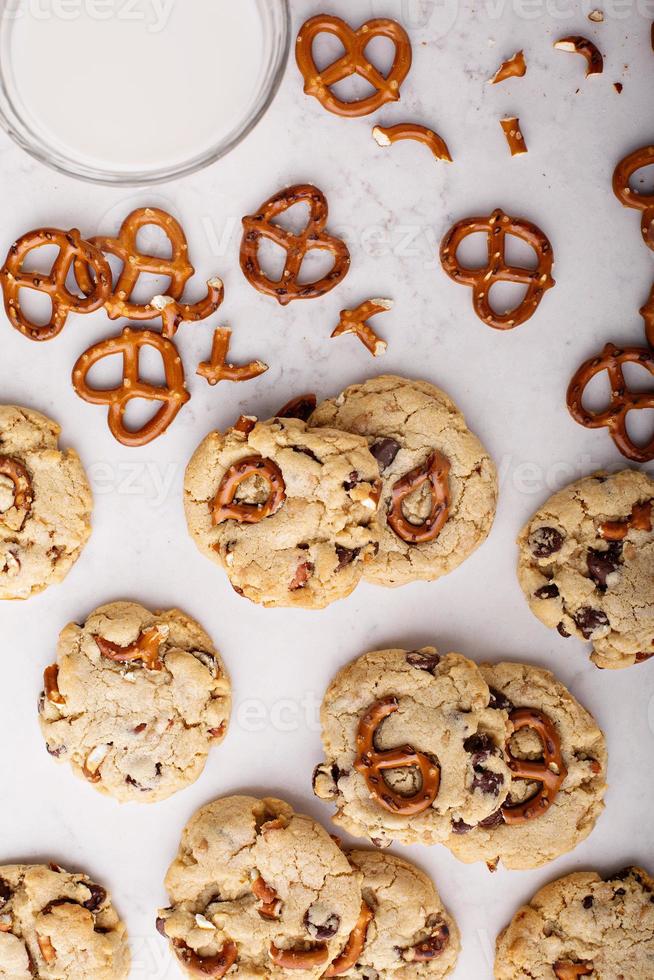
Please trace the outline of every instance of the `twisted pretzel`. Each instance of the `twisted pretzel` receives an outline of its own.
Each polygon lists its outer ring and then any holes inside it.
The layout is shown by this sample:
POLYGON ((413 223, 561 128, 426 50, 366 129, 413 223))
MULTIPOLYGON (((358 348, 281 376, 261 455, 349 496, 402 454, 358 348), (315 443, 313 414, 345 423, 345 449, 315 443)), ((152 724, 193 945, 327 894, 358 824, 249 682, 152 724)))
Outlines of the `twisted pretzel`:
POLYGON ((99 635, 93 636, 102 656, 109 660, 119 663, 141 662, 146 669, 156 671, 163 670, 164 664, 160 657, 160 648, 165 638, 158 626, 152 626, 142 630, 136 641, 127 646, 120 646, 99 635))
POLYGON ((285 482, 280 468, 270 459, 255 456, 245 458, 234 464, 227 470, 220 484, 216 495, 210 506, 212 511, 212 523, 216 526, 228 520, 235 520, 241 523, 255 524, 275 514, 281 507, 286 499, 285 482), (269 487, 269 497, 263 504, 245 503, 235 503, 235 498, 241 483, 254 476, 259 477, 267 482, 269 487))
POLYGON ((638 149, 625 157, 617 166, 613 175, 613 191, 620 202, 626 207, 642 211, 641 229, 644 242, 648 248, 654 250, 654 194, 643 194, 631 188, 630 183, 631 178, 637 171, 654 163, 654 145, 649 145, 638 149))
POLYGON ((554 259, 551 244, 542 231, 534 224, 523 219, 510 217, 498 208, 488 217, 474 217, 460 221, 449 231, 443 240, 440 251, 441 263, 447 275, 455 281, 473 287, 473 305, 476 313, 481 320, 495 329, 507 330, 523 324, 535 313, 546 291, 554 286, 555 282, 551 275, 554 259), (461 244, 468 236, 480 232, 487 232, 489 262, 485 267, 474 269, 464 267, 457 261, 457 252, 461 244), (521 303, 514 309, 503 314, 497 313, 492 307, 489 294, 492 287, 496 282, 510 282, 526 285, 527 291, 521 303), (507 234, 524 240, 535 252, 538 266, 533 270, 507 265, 505 259, 505 239, 507 234))
POLYGON ((282 306, 294 300, 318 298, 338 285, 347 274, 350 267, 350 254, 345 242, 324 232, 329 214, 326 196, 314 185, 300 184, 282 190, 263 204, 257 213, 243 218, 244 233, 240 253, 240 264, 245 277, 259 292, 275 297, 282 306), (317 249, 330 252, 334 258, 334 265, 331 271, 320 280, 304 284, 298 281, 302 264, 307 252, 317 249), (261 269, 258 252, 262 238, 272 241, 287 252, 286 264, 280 280, 272 280, 261 269), (306 227, 297 235, 272 222, 300 201, 309 204, 310 215, 306 227))
POLYGON ((392 696, 380 700, 369 708, 360 721, 356 740, 357 750, 354 766, 365 780, 371 795, 381 807, 392 813, 407 816, 420 814, 429 808, 437 796, 440 786, 440 768, 428 756, 417 752, 409 745, 386 751, 378 751, 375 746, 375 737, 377 730, 384 720, 397 711, 399 706, 396 698, 392 696), (422 776, 422 787, 412 796, 405 796, 392 790, 384 779, 383 773, 387 770, 395 770, 402 768, 417 768, 422 776))
POLYGON ((82 239, 77 228, 67 231, 51 228, 45 228, 29 232, 17 240, 11 247, 0 274, 0 283, 3 289, 5 310, 12 326, 31 340, 46 341, 56 337, 62 330, 70 313, 88 314, 103 306, 111 291, 112 279, 110 266, 101 251, 91 243, 82 239), (47 324, 39 325, 32 323, 23 312, 20 305, 19 291, 23 288, 46 294, 50 298, 52 306, 51 318, 47 324), (24 261, 33 250, 53 244, 60 249, 49 274, 23 271, 24 261), (89 288, 83 297, 71 293, 66 284, 71 267, 77 262, 81 262, 93 270, 94 282, 89 281, 89 288))
POLYGON ((268 371, 268 365, 261 361, 257 360, 244 365, 236 365, 226 362, 232 331, 226 328, 217 328, 214 333, 211 357, 209 361, 200 363, 196 373, 200 376, 205 378, 210 385, 214 386, 222 380, 241 382, 253 379, 268 371))
POLYGON ((345 945, 341 952, 324 973, 322 977, 335 977, 345 974, 355 966, 365 946, 369 926, 374 917, 374 913, 368 904, 363 900, 358 920, 345 945))
POLYGON ((0 477, 7 477, 13 485, 13 502, 11 507, 0 513, 0 523, 4 524, 10 531, 21 531, 30 513, 34 497, 33 484, 29 473, 23 464, 14 458, 4 455, 0 455, 0 477))
POLYGON ((216 980, 220 980, 231 968, 237 960, 238 950, 236 944, 230 941, 225 942, 219 953, 209 957, 202 957, 181 940, 174 940, 173 943, 178 959, 191 974, 216 980))
POLYGON ((408 34, 400 24, 390 19, 382 18, 369 20, 356 30, 339 17, 321 14, 308 20, 301 28, 296 41, 296 61, 305 81, 304 90, 307 95, 315 97, 326 110, 338 115, 348 117, 359 117, 373 113, 387 103, 399 101, 400 87, 408 74, 412 63, 412 49, 408 34), (314 40, 322 33, 328 33, 338 38, 345 50, 345 55, 321 71, 318 70, 313 54, 314 40), (384 37, 392 41, 395 47, 395 57, 389 73, 386 77, 374 67, 366 56, 366 47, 376 37, 384 37), (367 81, 376 91, 366 98, 346 102, 337 97, 330 89, 335 84, 353 75, 358 75, 367 81))
POLYGON ((576 964, 569 961, 559 961, 554 964, 554 972, 558 980, 574 980, 581 976, 588 976, 592 974, 594 969, 593 963, 580 963, 576 964))
POLYGON ((644 348, 619 348, 609 342, 599 356, 591 358, 581 366, 571 380, 567 394, 567 403, 571 416, 582 426, 592 429, 606 427, 621 454, 632 461, 647 462, 654 459, 654 435, 645 446, 636 445, 627 433, 626 419, 629 411, 640 409, 654 408, 654 391, 644 392, 633 392, 627 387, 622 366, 626 363, 636 363, 654 375, 654 351, 644 348), (608 373, 611 386, 611 397, 609 407, 600 413, 584 409, 583 396, 588 385, 596 375, 605 371, 608 373))
POLYGON ((522 760, 513 756, 507 744, 506 753, 509 767, 515 777, 540 783, 542 788, 526 801, 516 804, 506 804, 501 808, 505 823, 509 825, 522 824, 541 817, 546 813, 554 801, 567 775, 567 770, 563 760, 560 737, 556 728, 548 716, 536 709, 528 708, 522 708, 513 710, 509 717, 515 732, 525 728, 533 730, 541 739, 543 750, 543 761, 522 760))
MULTIPOLYGON (((88 240, 95 248, 119 258, 123 265, 118 281, 105 299, 104 305, 111 320, 125 316, 132 320, 147 320, 157 316, 157 312, 151 303, 135 303, 131 299, 141 274, 146 273, 167 277, 169 281, 166 293, 175 300, 180 300, 186 284, 195 272, 188 258, 188 244, 182 227, 171 215, 157 208, 142 208, 134 211, 124 220, 117 237, 96 236, 88 240), (140 252, 137 245, 137 237, 140 230, 148 226, 156 226, 164 232, 171 245, 171 258, 158 257, 140 252)), ((75 264, 75 273, 78 284, 84 293, 88 293, 95 287, 86 262, 77 260, 75 264)))
POLYGON ((417 467, 396 482, 393 488, 391 507, 387 517, 388 525, 401 540, 409 544, 421 544, 431 542, 437 539, 449 517, 450 500, 449 477, 451 466, 449 460, 436 450, 423 465, 417 467), (430 485, 432 504, 430 513, 421 524, 414 524, 408 521, 403 512, 403 501, 428 481, 430 485))
POLYGON ((314 969, 325 963, 328 958, 328 948, 326 943, 317 944, 312 948, 300 950, 288 949, 282 949, 271 943, 269 949, 270 958, 275 965, 286 970, 307 970, 314 969))
POLYGON ((190 396, 185 388, 183 367, 175 345, 158 333, 147 330, 136 330, 126 327, 120 335, 103 341, 89 348, 76 362, 72 373, 73 386, 80 397, 92 404, 109 406, 108 420, 109 428, 116 439, 124 445, 134 447, 146 445, 166 431, 190 396), (123 382, 118 388, 100 390, 92 388, 86 382, 87 375, 92 366, 103 359, 117 353, 123 353, 123 382), (145 346, 151 346, 161 354, 166 382, 165 386, 154 386, 142 381, 139 374, 139 359, 140 349, 145 346), (134 397, 163 403, 154 416, 140 429, 135 431, 126 428, 123 419, 128 404, 134 397))

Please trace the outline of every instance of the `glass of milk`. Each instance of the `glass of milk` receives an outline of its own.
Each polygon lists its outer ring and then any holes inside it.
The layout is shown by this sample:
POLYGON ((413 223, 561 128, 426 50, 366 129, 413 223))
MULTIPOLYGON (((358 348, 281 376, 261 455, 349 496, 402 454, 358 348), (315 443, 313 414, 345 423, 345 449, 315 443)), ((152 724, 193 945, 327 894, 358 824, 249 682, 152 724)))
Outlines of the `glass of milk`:
POLYGON ((225 155, 249 133, 269 106, 280 83, 287 59, 290 35, 288 0, 0 0, 0 123, 23 148, 42 161, 68 174, 95 181, 118 184, 144 184, 167 180, 193 172, 225 155))

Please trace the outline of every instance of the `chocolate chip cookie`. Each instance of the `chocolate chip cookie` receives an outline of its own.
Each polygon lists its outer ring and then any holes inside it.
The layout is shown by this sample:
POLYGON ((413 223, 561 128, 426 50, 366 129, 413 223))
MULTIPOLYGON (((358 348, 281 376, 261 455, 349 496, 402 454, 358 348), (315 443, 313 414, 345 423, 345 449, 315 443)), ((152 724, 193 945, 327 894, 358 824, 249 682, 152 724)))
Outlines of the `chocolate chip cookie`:
POLYGON ((432 647, 414 651, 395 649, 367 653, 340 671, 328 689, 321 709, 322 735, 325 760, 314 772, 314 792, 319 798, 336 803, 334 822, 356 836, 367 838, 380 847, 393 842, 434 844, 449 838, 453 821, 474 825, 496 813, 506 799, 511 779, 502 751, 509 735, 508 712, 491 708, 491 692, 477 666, 456 652, 441 656, 432 647))
POLYGON ((512 870, 538 867, 573 849, 590 834, 604 807, 607 758, 604 736, 593 718, 549 671, 523 664, 502 663, 481 666, 480 670, 491 691, 491 705, 497 710, 508 713, 513 734, 507 743, 506 754, 511 772, 508 797, 493 815, 473 825, 466 821, 452 821, 452 835, 445 844, 463 862, 486 861, 493 871, 499 862, 512 870))
POLYGON ((105 888, 91 881, 86 875, 69 873, 55 865, 45 866, 14 865, 0 868, 0 977, 12 980, 126 980, 130 969, 130 951, 125 927, 114 910, 105 888))
POLYGON ((394 376, 382 376, 348 388, 339 397, 320 404, 309 420, 311 426, 328 426, 365 436, 379 465, 383 481, 381 513, 381 543, 375 560, 365 565, 364 578, 382 586, 398 586, 417 580, 434 580, 452 571, 474 552, 488 536, 495 516, 497 500, 497 479, 494 464, 478 439, 470 432, 460 411, 446 394, 430 384, 394 376))
POLYGON ((574 636, 593 644, 592 660, 600 668, 622 668, 643 662, 654 656, 654 481, 643 471, 625 470, 614 474, 599 473, 576 482, 554 495, 532 518, 519 537, 519 580, 533 613, 547 626, 558 629, 562 637, 574 636))
POLYGON ((359 940, 348 965, 336 975, 367 980, 380 980, 391 977, 414 978, 442 978, 451 974, 455 967, 460 948, 459 932, 454 920, 445 909, 431 879, 413 864, 385 852, 355 850, 346 852, 350 863, 363 876, 362 889, 364 900, 359 940))
POLYGON ((221 659, 207 634, 199 624, 178 610, 153 613, 136 603, 118 602, 96 609, 82 626, 72 623, 63 630, 59 638, 57 663, 46 669, 40 708, 40 721, 48 752, 58 760, 70 764, 74 772, 100 791, 124 802, 152 803, 166 798, 195 781, 202 772, 211 747, 221 742, 226 735, 231 705, 230 683, 221 659))
POLYGON ((84 470, 77 454, 71 449, 63 451, 58 448, 60 429, 56 423, 36 411, 3 404, 0 408, 0 599, 25 599, 62 580, 78 558, 89 537, 92 496, 84 470))
POLYGON ((549 884, 540 890, 529 903, 518 911, 510 924, 498 937, 495 966, 495 980, 517 980, 521 978, 572 980, 585 976, 599 980, 650 980, 654 975, 654 880, 643 869, 632 867, 604 879, 594 872, 575 873, 549 884))
POLYGON ((328 973, 331 962, 342 952, 358 922, 362 906, 361 878, 329 834, 309 817, 296 814, 289 805, 279 800, 234 796, 215 801, 196 812, 184 830, 178 854, 167 873, 166 885, 172 905, 160 912, 156 927, 169 942, 182 970, 190 977, 230 975, 248 977, 295 977, 318 978, 328 973))
POLYGON ((229 432, 212 432, 201 444, 188 466, 185 482, 185 504, 189 530, 201 552, 223 565, 236 592, 264 606, 320 608, 350 594, 359 582, 366 564, 375 554, 379 540, 378 509, 380 489, 379 470, 364 438, 331 429, 312 429, 299 419, 274 419, 263 423, 243 417, 229 432))

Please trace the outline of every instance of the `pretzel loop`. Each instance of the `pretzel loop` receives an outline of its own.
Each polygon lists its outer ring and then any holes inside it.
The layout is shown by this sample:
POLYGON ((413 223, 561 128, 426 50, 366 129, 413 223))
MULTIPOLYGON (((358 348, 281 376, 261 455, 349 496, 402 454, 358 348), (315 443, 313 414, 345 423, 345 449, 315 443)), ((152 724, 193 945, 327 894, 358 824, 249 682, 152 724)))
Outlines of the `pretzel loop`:
POLYGON ((243 459, 231 466, 224 475, 212 504, 212 523, 216 526, 228 520, 235 520, 241 523, 256 524, 278 512, 286 499, 285 482, 280 468, 270 459, 255 456, 243 459), (268 484, 269 492, 267 500, 261 504, 235 502, 236 495, 241 484, 250 477, 259 477, 268 484))
POLYGON ((613 190, 619 201, 625 206, 642 212, 641 229, 644 242, 649 249, 654 250, 654 194, 643 194, 631 188, 630 181, 636 172, 654 163, 654 145, 648 145, 638 149, 625 157, 617 166, 613 175, 613 190))
POLYGON ((298 184, 283 190, 264 203, 256 214, 243 218, 244 233, 240 253, 240 264, 245 277, 257 290, 278 300, 282 306, 294 300, 317 298, 329 292, 347 275, 350 265, 350 253, 344 241, 325 232, 328 215, 328 204, 325 195, 314 185, 298 184), (299 283, 299 275, 305 256, 312 250, 330 251, 334 258, 334 265, 331 271, 321 279, 310 283, 299 283), (286 263, 280 280, 272 280, 262 271, 258 254, 260 243, 265 237, 286 251, 286 263), (309 205, 309 219, 304 229, 296 234, 274 223, 274 219, 302 201, 309 205))
POLYGON ((51 228, 45 228, 26 233, 12 245, 0 274, 0 283, 3 289, 5 309, 12 326, 31 340, 46 341, 56 337, 62 330, 70 313, 88 314, 102 307, 110 293, 112 280, 110 267, 101 251, 91 243, 83 240, 77 228, 67 231, 51 228), (30 321, 21 309, 19 293, 21 289, 28 289, 45 294, 50 298, 52 306, 51 318, 47 324, 39 325, 30 321), (51 245, 58 246, 59 252, 48 274, 23 270, 23 266, 28 255, 34 250, 51 245), (71 268, 75 262, 81 262, 92 269, 93 277, 85 296, 81 297, 71 292, 66 283, 71 268))
POLYGON ((382 808, 392 813, 408 816, 422 813, 432 805, 440 789, 440 767, 425 754, 416 752, 412 746, 407 745, 387 751, 378 751, 375 745, 375 735, 383 721, 398 710, 398 700, 394 697, 387 697, 373 704, 361 718, 357 735, 357 752, 354 764, 356 769, 365 780, 372 797, 382 808), (396 769, 413 768, 419 770, 422 780, 421 788, 413 796, 405 796, 393 790, 385 781, 383 772, 396 769))
POLYGON ((625 457, 636 462, 647 462, 654 459, 654 436, 644 445, 635 444, 627 432, 627 414, 633 410, 654 408, 654 391, 634 392, 627 387, 623 369, 624 364, 633 363, 643 367, 654 377, 654 352, 646 348, 619 348, 609 342, 599 356, 590 359, 581 366, 571 380, 567 395, 568 408, 575 421, 587 428, 607 428, 616 446, 625 457), (583 402, 585 390, 595 376, 605 371, 608 373, 611 389, 610 405, 602 412, 594 412, 585 408, 583 402))
POLYGON ((507 330, 523 324, 535 313, 546 291, 556 285, 552 275, 554 259, 552 247, 544 233, 534 224, 523 219, 510 217, 498 208, 488 217, 474 217, 460 221, 447 233, 441 245, 440 256, 442 265, 448 276, 458 283, 471 286, 473 290, 473 306, 478 317, 494 329, 507 330), (457 257, 458 248, 468 236, 485 231, 488 241, 488 262, 486 267, 471 269, 461 265, 457 257), (493 285, 499 282, 510 282, 528 287, 519 306, 503 314, 496 312, 490 303, 490 292, 493 285), (511 235, 527 243, 533 250, 538 260, 535 270, 506 264, 506 235, 511 235))
POLYGON ((23 464, 14 458, 4 455, 0 455, 0 476, 8 479, 13 484, 13 501, 10 507, 0 513, 0 523, 12 531, 21 531, 31 511, 34 495, 32 480, 29 473, 23 464))
POLYGON ((223 945, 219 953, 213 956, 202 957, 181 940, 174 940, 173 944, 178 958, 188 972, 199 977, 206 977, 212 980, 221 980, 236 962, 238 954, 238 949, 235 943, 228 941, 223 945))
POLYGON ((356 964, 365 946, 369 926, 374 918, 374 912, 367 903, 363 901, 357 922, 342 951, 325 972, 322 977, 334 977, 342 975, 350 971, 356 964))
POLYGON ((88 349, 78 360, 73 369, 73 385, 78 395, 90 404, 109 405, 108 421, 111 432, 118 441, 127 446, 143 446, 161 435, 169 426, 190 397, 185 388, 183 367, 175 345, 160 334, 147 330, 136 330, 126 327, 120 335, 103 341, 88 349), (123 379, 121 385, 112 389, 96 389, 89 386, 86 381, 87 374, 93 365, 113 354, 123 354, 123 379), (165 386, 155 386, 142 381, 139 374, 139 350, 146 346, 154 347, 162 357, 166 382, 165 386), (135 431, 125 428, 124 415, 128 404, 134 397, 163 403, 154 416, 140 429, 135 431))
POLYGON ((346 117, 359 117, 373 113, 387 103, 399 101, 400 96, 400 86, 407 76, 412 65, 412 49, 408 34, 400 24, 390 19, 382 18, 369 20, 356 30, 340 18, 320 13, 306 22, 300 30, 296 44, 296 60, 305 82, 304 90, 306 94, 315 97, 329 112, 346 117), (342 44, 346 52, 342 57, 321 71, 317 67, 313 53, 314 40, 322 33, 333 34, 342 44), (393 64, 387 76, 379 72, 366 56, 366 47, 376 37, 385 37, 394 43, 395 53, 393 64), (376 90, 374 94, 359 100, 345 101, 337 97, 330 87, 353 75, 359 75, 376 90))
POLYGON ((507 825, 523 824, 541 817, 545 814, 553 803, 567 775, 567 770, 563 760, 560 737, 555 726, 548 716, 534 708, 520 708, 514 710, 509 717, 516 732, 526 728, 536 732, 542 743, 543 761, 522 760, 513 756, 507 744, 506 752, 508 765, 515 777, 539 783, 541 787, 533 796, 521 803, 504 805, 501 812, 507 825))
POLYGON ((387 517, 388 525, 401 540, 409 544, 421 544, 431 542, 438 538, 449 517, 450 502, 449 475, 451 467, 448 459, 436 450, 429 458, 425 464, 417 467, 399 480, 393 487, 391 507, 387 517), (430 483, 431 503, 430 513, 421 524, 415 524, 408 521, 403 512, 403 502, 426 482, 430 483))

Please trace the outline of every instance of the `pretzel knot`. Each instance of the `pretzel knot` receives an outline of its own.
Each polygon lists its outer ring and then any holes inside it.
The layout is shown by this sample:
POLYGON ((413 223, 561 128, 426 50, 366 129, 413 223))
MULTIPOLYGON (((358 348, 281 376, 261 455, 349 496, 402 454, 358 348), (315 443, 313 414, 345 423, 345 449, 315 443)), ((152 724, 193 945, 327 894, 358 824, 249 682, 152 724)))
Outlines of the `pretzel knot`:
POLYGON ((354 766, 365 780, 371 795, 381 807, 392 813, 408 816, 420 814, 429 808, 437 796, 440 786, 440 770, 437 764, 426 755, 417 752, 409 745, 386 751, 376 750, 375 735, 383 721, 398 710, 398 700, 392 696, 380 700, 371 706, 361 719, 357 735, 357 751, 354 766), (386 783, 383 773, 387 770, 397 770, 404 768, 419 769, 422 782, 420 789, 412 796, 405 796, 395 791, 386 783))
POLYGON ((533 708, 521 708, 513 711, 509 717, 516 732, 526 728, 536 732, 542 743, 543 761, 522 760, 513 756, 508 746, 506 752, 508 765, 515 777, 539 783, 541 787, 536 793, 522 803, 506 804, 501 808, 505 823, 509 825, 523 824, 541 817, 546 813, 554 801, 567 775, 567 770, 563 760, 560 737, 556 728, 547 715, 533 708))
POLYGON ((190 396, 185 388, 183 366, 175 345, 160 334, 149 330, 136 330, 126 327, 121 335, 107 339, 89 348, 78 360, 73 369, 73 386, 80 397, 92 404, 109 406, 108 421, 111 432, 118 441, 127 446, 136 447, 145 445, 166 431, 190 396), (123 353, 123 380, 121 385, 112 389, 96 389, 89 386, 86 381, 87 374, 94 365, 106 357, 123 353), (164 386, 151 385, 141 380, 139 373, 139 358, 141 347, 150 346, 159 352, 162 358, 166 382, 164 386), (163 403, 158 411, 142 428, 134 431, 125 427, 124 418, 128 403, 136 398, 163 403))
POLYGON ((163 669, 164 665, 160 657, 160 650, 165 636, 158 626, 152 626, 143 630, 135 642, 126 646, 116 644, 99 635, 94 635, 94 639, 102 656, 114 662, 121 663, 141 662, 146 669, 159 671, 163 669))
POLYGON ((638 462, 647 462, 654 459, 654 436, 644 445, 636 445, 627 432, 627 414, 633 410, 654 408, 654 391, 644 392, 633 392, 627 386, 622 365, 632 362, 644 368, 654 377, 654 352, 646 348, 619 348, 609 342, 599 356, 590 359, 582 364, 570 382, 567 395, 568 408, 573 418, 584 427, 592 429, 606 427, 619 451, 628 459, 638 462), (611 388, 610 405, 603 412, 593 412, 583 407, 583 399, 585 390, 594 377, 604 371, 608 372, 611 388))
POLYGON ((322 977, 336 977, 349 972, 356 964, 365 946, 369 926, 374 918, 374 912, 364 900, 361 906, 359 917, 356 924, 339 956, 335 959, 325 972, 322 977))
POLYGON ((654 144, 638 149, 625 157, 616 167, 613 177, 613 189, 616 196, 625 207, 631 208, 642 212, 641 228, 643 239, 648 248, 654 250, 654 194, 643 194, 631 188, 630 180, 637 171, 654 163, 654 144))
POLYGON ((552 276, 554 257, 550 242, 537 226, 523 219, 510 217, 498 208, 488 217, 474 217, 460 221, 447 233, 441 245, 440 256, 443 269, 453 281, 473 287, 473 308, 480 319, 494 329, 507 330, 523 324, 536 312, 545 292, 556 284, 552 276), (486 231, 488 238, 488 264, 484 267, 472 269, 462 266, 457 259, 457 251, 467 236, 486 231), (499 282, 510 282, 526 286, 526 293, 519 305, 503 314, 496 312, 490 301, 490 292, 493 285, 499 282), (533 249, 537 259, 536 269, 530 269, 506 264, 506 235, 511 235, 524 241, 533 249))
POLYGON ((387 522, 395 534, 403 541, 409 544, 421 544, 431 542, 438 538, 449 517, 450 502, 449 475, 451 467, 448 459, 436 450, 429 458, 426 463, 415 468, 399 480, 393 487, 391 507, 387 517, 387 522), (411 523, 405 516, 403 510, 404 501, 428 481, 431 498, 431 508, 429 514, 421 524, 411 523))
POLYGON ((0 478, 4 477, 10 481, 13 486, 13 501, 10 507, 0 512, 0 522, 11 531, 21 531, 30 513, 34 497, 33 486, 30 475, 24 465, 14 458, 4 455, 0 455, 0 478))
POLYGON ((241 523, 255 524, 277 513, 286 499, 285 482, 280 468, 270 459, 255 456, 243 459, 231 466, 224 475, 212 504, 212 523, 216 526, 228 520, 235 520, 241 523), (236 503, 235 499, 239 488, 243 482, 254 477, 260 478, 267 483, 269 492, 264 503, 236 503))
POLYGON ((220 980, 231 968, 236 962, 238 955, 238 949, 235 943, 230 941, 225 942, 219 952, 212 956, 202 957, 181 940, 173 940, 177 957, 187 970, 194 975, 220 980))
POLYGON ((83 240, 77 228, 67 231, 49 228, 27 232, 12 245, 0 274, 0 282, 4 295, 5 310, 12 325, 25 336, 34 341, 47 341, 57 336, 63 328, 70 313, 88 314, 102 307, 110 294, 112 281, 110 266, 101 251, 91 243, 83 240), (50 298, 52 307, 51 318, 47 324, 39 325, 31 322, 21 309, 19 292, 23 288, 46 294, 50 298), (34 250, 51 245, 58 246, 59 252, 48 274, 24 270, 23 266, 28 255, 34 250), (85 296, 81 297, 70 291, 66 283, 71 267, 78 261, 93 269, 93 277, 85 296))
POLYGON ((407 76, 412 65, 412 49, 408 34, 400 24, 390 19, 382 18, 369 20, 356 30, 339 17, 320 14, 308 20, 301 28, 296 41, 296 60, 305 82, 304 90, 306 94, 315 97, 327 110, 340 116, 359 117, 373 113, 387 103, 399 101, 400 87, 407 76), (346 54, 320 72, 312 53, 316 37, 322 33, 333 34, 342 44, 346 54), (385 37, 394 44, 395 52, 393 64, 387 76, 379 72, 366 56, 366 48, 376 37, 385 37), (365 98, 353 101, 344 101, 337 97, 330 87, 353 75, 361 76, 376 91, 365 98))
POLYGON ((553 967, 555 976, 560 980, 575 980, 579 977, 592 975, 594 968, 593 963, 575 963, 568 961, 557 961, 553 967))
POLYGON ((264 203, 256 214, 243 218, 244 233, 240 253, 240 264, 245 277, 258 290, 277 299, 282 306, 294 300, 318 298, 338 285, 347 274, 350 266, 350 253, 344 241, 325 232, 328 215, 328 204, 325 195, 313 185, 301 184, 284 189, 264 203), (299 283, 301 267, 308 252, 313 250, 329 251, 334 257, 333 269, 320 280, 308 283, 299 283), (264 237, 281 247, 287 254, 284 270, 279 280, 272 280, 263 272, 259 260, 259 247, 264 237), (309 219, 304 229, 296 234, 274 223, 274 219, 302 201, 309 205, 309 219))

